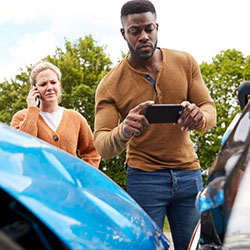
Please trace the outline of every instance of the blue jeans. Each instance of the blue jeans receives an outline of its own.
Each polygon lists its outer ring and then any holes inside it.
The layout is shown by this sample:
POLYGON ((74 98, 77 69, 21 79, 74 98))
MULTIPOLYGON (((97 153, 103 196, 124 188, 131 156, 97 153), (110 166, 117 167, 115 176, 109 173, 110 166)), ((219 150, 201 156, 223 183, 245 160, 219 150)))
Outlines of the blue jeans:
POLYGON ((167 215, 175 248, 178 250, 187 250, 189 242, 195 227, 199 219, 199 214, 195 207, 195 201, 197 193, 203 188, 202 179, 200 170, 188 171, 169 169, 160 170, 153 172, 148 172, 132 168, 127 165, 127 191, 157 224, 162 230, 163 228, 165 216, 167 215))

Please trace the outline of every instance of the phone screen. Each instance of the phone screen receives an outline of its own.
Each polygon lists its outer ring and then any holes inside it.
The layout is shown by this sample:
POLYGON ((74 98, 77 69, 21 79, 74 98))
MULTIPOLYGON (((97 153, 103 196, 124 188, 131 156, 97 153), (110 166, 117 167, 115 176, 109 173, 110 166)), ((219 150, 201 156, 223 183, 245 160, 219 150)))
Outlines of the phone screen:
POLYGON ((144 114, 149 122, 150 123, 177 123, 178 120, 183 111, 183 107, 179 104, 152 104, 154 105, 147 106, 144 114))

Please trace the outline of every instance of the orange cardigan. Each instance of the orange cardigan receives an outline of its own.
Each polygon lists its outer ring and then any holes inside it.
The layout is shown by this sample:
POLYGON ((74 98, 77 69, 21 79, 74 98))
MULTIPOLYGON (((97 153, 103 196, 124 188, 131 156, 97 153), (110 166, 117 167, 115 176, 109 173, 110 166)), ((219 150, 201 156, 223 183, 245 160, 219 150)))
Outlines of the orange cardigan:
POLYGON ((64 109, 62 119, 55 133, 50 127, 49 127, 40 114, 40 110, 36 107, 29 107, 28 109, 24 109, 16 113, 13 117, 11 122, 11 126, 15 128, 45 141, 75 156, 79 155, 81 159, 98 168, 100 161, 100 157, 97 152, 94 146, 93 139, 93 135, 91 129, 86 120, 81 114, 73 110, 64 109))

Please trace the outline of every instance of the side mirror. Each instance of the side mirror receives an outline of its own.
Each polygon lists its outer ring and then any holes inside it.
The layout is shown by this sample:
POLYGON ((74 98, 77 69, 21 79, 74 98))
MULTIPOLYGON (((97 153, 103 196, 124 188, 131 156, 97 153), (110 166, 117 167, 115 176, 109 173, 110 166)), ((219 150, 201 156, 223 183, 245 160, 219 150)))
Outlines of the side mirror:
POLYGON ((238 89, 238 98, 240 105, 241 109, 243 110, 246 105, 248 102, 248 95, 250 95, 250 81, 246 81, 241 83, 238 89))

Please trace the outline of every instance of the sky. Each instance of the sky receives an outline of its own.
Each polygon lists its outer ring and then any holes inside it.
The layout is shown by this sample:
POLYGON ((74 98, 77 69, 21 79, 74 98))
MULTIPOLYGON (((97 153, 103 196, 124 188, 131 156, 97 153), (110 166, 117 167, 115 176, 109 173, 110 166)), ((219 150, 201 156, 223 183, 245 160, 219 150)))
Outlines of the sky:
MULTIPOLYGON (((88 35, 92 35, 98 46, 107 46, 106 51, 115 66, 121 55, 121 51, 128 52, 127 45, 120 33, 120 9, 127 0, 72 0, 68 1, 62 0, 45 0, 41 1, 29 0, 9 0, 1 3, 0 14, 0 82, 13 78, 23 69, 48 55, 53 55, 57 47, 64 48, 65 40, 73 42, 88 35)), ((159 23, 158 40, 159 47, 186 51, 193 55, 200 65, 203 61, 211 62, 213 58, 223 50, 236 49, 240 51, 246 56, 250 55, 250 37, 249 0, 152 0, 157 12, 157 22, 159 23)))

